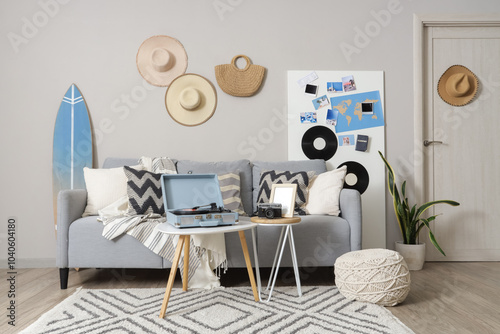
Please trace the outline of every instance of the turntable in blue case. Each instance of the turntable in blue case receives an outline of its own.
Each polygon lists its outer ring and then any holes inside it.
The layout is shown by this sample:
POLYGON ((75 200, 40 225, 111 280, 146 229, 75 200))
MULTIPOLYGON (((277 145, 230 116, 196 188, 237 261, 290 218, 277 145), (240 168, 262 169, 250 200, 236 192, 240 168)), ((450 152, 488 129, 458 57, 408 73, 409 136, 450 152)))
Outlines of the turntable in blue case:
POLYGON ((166 214, 167 222, 174 226, 179 228, 192 227, 207 227, 216 226, 233 225, 237 223, 239 218, 238 213, 225 209, 219 185, 217 174, 163 174, 161 180, 163 198, 166 214))

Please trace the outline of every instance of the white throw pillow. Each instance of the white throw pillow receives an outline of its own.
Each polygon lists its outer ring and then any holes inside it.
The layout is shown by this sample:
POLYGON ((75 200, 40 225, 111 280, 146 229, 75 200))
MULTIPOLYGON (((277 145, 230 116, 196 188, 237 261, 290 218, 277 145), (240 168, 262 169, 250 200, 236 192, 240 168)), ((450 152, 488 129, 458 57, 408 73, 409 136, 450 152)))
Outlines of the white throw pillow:
POLYGON ((326 214, 336 216, 338 216, 340 212, 339 199, 340 201, 340 192, 343 187, 347 166, 342 166, 342 167, 334 170, 322 173, 314 177, 309 188, 308 201, 306 205, 306 208, 309 214, 326 214))
MULTIPOLYGON (((82 217, 93 215, 97 215, 98 211, 113 203, 122 197, 127 195, 127 178, 122 167, 106 169, 93 169, 85 167, 84 170, 84 176, 87 192, 87 205, 83 214, 82 217)), ((143 169, 142 164, 131 167, 138 170, 143 169)))

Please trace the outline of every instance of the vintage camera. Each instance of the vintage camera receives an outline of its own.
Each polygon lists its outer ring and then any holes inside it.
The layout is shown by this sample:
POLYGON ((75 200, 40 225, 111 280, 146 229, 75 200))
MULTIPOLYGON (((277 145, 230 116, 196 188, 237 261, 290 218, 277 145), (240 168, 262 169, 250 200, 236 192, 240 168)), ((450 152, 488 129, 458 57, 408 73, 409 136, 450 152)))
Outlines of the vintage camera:
POLYGON ((268 219, 281 218, 282 216, 282 205, 279 203, 268 203, 264 204, 259 204, 258 207, 258 217, 266 218, 268 219))

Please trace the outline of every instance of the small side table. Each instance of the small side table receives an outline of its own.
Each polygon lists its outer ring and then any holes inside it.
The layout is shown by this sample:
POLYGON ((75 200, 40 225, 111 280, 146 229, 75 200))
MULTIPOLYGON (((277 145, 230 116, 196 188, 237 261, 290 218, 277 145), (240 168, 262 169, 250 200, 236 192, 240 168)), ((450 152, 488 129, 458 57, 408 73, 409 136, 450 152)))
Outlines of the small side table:
POLYGON ((175 278, 183 247, 184 247, 184 263, 183 290, 187 292, 188 284, 189 246, 191 235, 238 232, 242 248, 253 293, 255 301, 260 301, 259 293, 261 288, 260 285, 260 277, 258 260, 256 247, 255 232, 255 228, 257 225, 242 217, 239 223, 234 225, 213 227, 177 228, 171 225, 167 222, 159 225, 158 230, 163 233, 175 235, 179 235, 179 239, 177 245, 163 301, 160 313, 160 318, 164 318, 175 278), (246 230, 252 230, 252 239, 254 251, 254 257, 257 279, 257 287, 255 280, 244 232, 246 230))
POLYGON ((272 280, 271 289, 267 301, 268 302, 270 301, 277 277, 280 264, 285 246, 286 239, 288 238, 294 270, 298 294, 299 297, 302 296, 301 289, 301 285, 294 241, 292 226, 301 222, 301 217, 296 217, 271 219, 256 217, 252 217, 251 221, 260 225, 261 226, 281 226, 282 228, 270 276, 266 290, 268 290, 272 280))

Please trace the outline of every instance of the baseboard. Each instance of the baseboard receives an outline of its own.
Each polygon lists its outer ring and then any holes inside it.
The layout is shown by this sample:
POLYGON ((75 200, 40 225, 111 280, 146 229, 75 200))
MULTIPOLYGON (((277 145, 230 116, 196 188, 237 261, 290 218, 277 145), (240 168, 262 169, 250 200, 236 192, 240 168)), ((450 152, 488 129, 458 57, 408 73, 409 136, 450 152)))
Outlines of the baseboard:
MULTIPOLYGON (((24 258, 26 259, 19 258, 21 259, 16 259, 15 264, 15 268, 19 269, 28 268, 52 268, 56 267, 56 259, 54 258, 24 258)), ((6 259, 2 259, 1 262, 0 268, 5 269, 9 269, 8 264, 6 259)))

